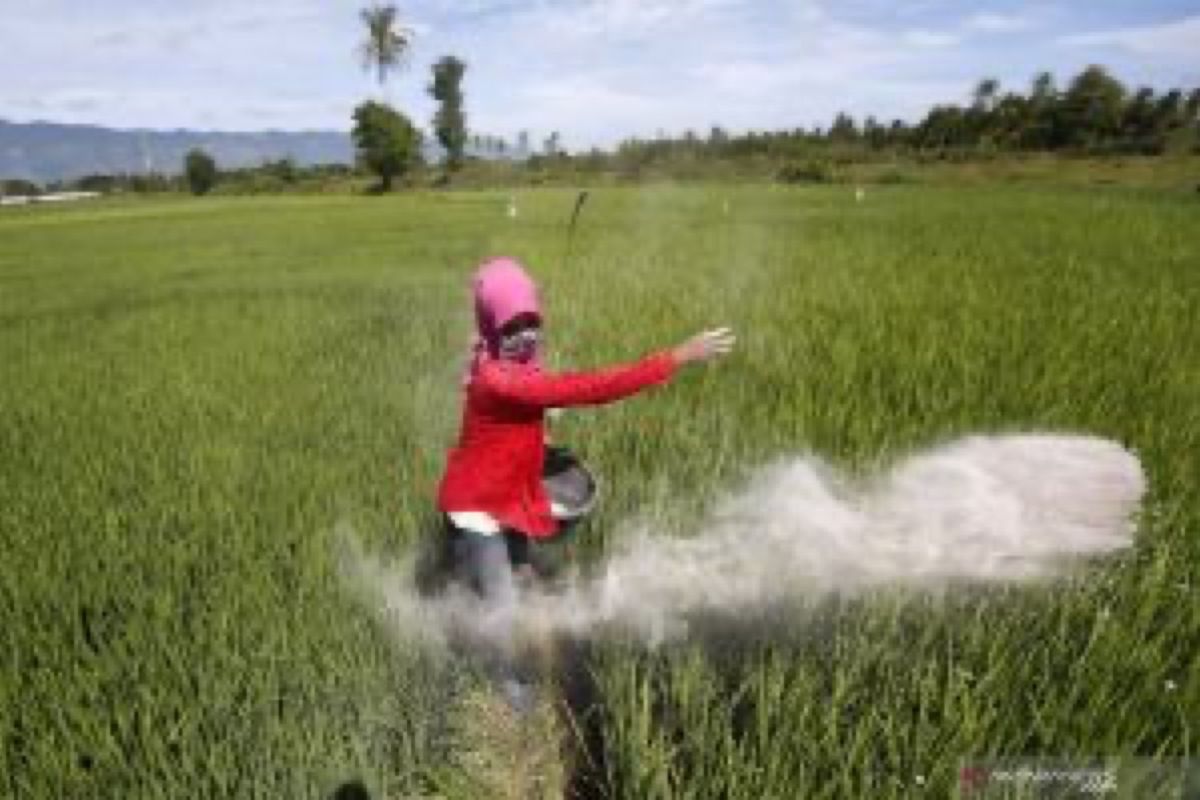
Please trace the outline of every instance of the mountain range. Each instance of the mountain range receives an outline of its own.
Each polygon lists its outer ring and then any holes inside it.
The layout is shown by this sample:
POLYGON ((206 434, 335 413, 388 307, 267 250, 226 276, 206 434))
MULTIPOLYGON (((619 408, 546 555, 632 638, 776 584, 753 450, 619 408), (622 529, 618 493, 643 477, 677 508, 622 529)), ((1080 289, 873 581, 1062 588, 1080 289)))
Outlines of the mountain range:
POLYGON ((196 146, 213 156, 221 168, 256 166, 264 161, 290 157, 299 165, 326 163, 353 163, 353 148, 349 133, 334 131, 287 131, 235 132, 180 130, 113 129, 97 126, 42 122, 16 123, 0 119, 0 178, 20 178, 40 183, 73 179, 93 174, 141 173, 153 172, 176 174, 182 172, 185 153, 196 146))

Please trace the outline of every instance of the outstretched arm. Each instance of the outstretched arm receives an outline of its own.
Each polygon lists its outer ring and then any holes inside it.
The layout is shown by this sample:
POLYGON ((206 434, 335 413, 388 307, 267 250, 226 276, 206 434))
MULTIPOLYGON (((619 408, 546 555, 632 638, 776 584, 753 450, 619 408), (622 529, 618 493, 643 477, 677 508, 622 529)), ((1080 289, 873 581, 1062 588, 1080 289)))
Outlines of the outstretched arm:
POLYGON ((643 359, 635 363, 591 371, 553 374, 510 369, 501 364, 494 364, 485 370, 485 385, 490 392, 508 402, 520 405, 550 408, 597 405, 613 402, 669 380, 678 365, 671 352, 663 352, 643 359))
POLYGON ((551 374, 513 370, 496 363, 485 370, 486 387, 495 395, 515 404, 545 408, 597 405, 613 402, 669 380, 680 366, 709 360, 730 351, 735 339, 727 329, 719 329, 697 335, 678 347, 649 356, 635 363, 586 372, 551 374))

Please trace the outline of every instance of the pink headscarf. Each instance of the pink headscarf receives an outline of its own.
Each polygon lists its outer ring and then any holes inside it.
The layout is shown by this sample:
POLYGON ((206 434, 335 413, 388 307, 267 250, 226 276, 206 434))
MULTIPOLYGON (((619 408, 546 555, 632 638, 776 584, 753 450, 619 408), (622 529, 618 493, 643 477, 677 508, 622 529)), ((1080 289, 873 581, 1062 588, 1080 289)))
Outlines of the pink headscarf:
MULTIPOLYGON (((473 344, 470 364, 463 383, 468 382, 484 358, 499 358, 500 329, 518 315, 529 313, 541 318, 540 304, 536 285, 519 262, 512 258, 498 257, 484 262, 475 274, 473 288, 476 322, 476 336, 473 344)), ((532 363, 541 365, 536 355, 532 363)))

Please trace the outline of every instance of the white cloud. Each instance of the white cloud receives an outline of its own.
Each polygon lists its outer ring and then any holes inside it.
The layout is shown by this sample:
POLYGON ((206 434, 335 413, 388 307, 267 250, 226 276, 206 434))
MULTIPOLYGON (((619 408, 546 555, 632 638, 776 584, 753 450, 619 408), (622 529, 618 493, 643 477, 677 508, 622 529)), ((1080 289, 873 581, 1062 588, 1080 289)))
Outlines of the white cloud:
MULTIPOLYGON (((388 81, 387 96, 419 124, 427 127, 434 108, 425 91, 430 63, 447 52, 461 56, 469 65, 465 83, 468 123, 476 131, 508 136, 527 128, 536 142, 558 129, 570 147, 612 143, 624 136, 720 125, 732 131, 827 124, 836 111, 913 119, 934 103, 965 98, 974 82, 986 74, 1017 85, 1042 66, 1062 73, 1096 57, 1086 46, 1109 46, 1102 58, 1122 77, 1131 69, 1146 83, 1177 85, 1181 68, 1193 68, 1200 16, 1177 23, 1055 37, 1048 21, 1078 19, 1067 7, 1086 0, 1059 0, 1053 9, 1032 0, 993 13, 965 0, 844 0, 419 0, 400 4, 402 22, 417 33, 407 66, 388 81)), ((23 66, 0 82, 0 117, 57 119, 120 126, 254 128, 268 127, 349 128, 351 107, 380 90, 360 65, 356 51, 363 34, 357 5, 315 0, 200 0, 161 6, 149 0, 113 0, 91 5, 71 0, 0 0, 17 8, 0 28, 0 52, 23 66)))
POLYGON ((1139 55, 1193 58, 1200 52, 1200 16, 1193 16, 1175 21, 1156 25, 1133 27, 1063 36, 1058 40, 1063 44, 1081 47, 1116 47, 1139 55))
POLYGON ((533 40, 541 35, 540 43, 551 44, 589 42, 610 44, 642 40, 650 37, 694 30, 697 26, 719 23, 728 11, 735 20, 746 5, 740 0, 572 0, 568 2, 537 1, 520 4, 495 0, 476 0, 465 13, 459 10, 459 19, 465 18, 475 25, 498 24, 523 39, 533 40))
POLYGON ((1030 29, 1034 23, 1033 16, 1025 14, 1005 14, 989 12, 979 12, 969 17, 964 21, 962 26, 964 30, 988 33, 1002 34, 1019 32, 1030 29))
POLYGON ((148 50, 175 52, 180 48, 199 45, 210 47, 218 41, 295 37, 297 26, 310 25, 319 21, 320 15, 310 9, 292 8, 269 13, 260 11, 251 13, 222 9, 205 13, 191 13, 167 20, 149 17, 127 19, 97 33, 89 33, 87 44, 127 54, 148 50))
POLYGON ((573 149, 592 142, 581 140, 577 126, 582 120, 603 138, 618 137, 642 128, 649 121, 681 109, 670 109, 671 101, 631 87, 623 86, 600 75, 572 75, 556 79, 539 80, 521 89, 503 107, 485 104, 478 115, 478 123, 484 130, 503 131, 511 127, 513 110, 518 111, 522 127, 531 129, 536 137, 543 137, 553 130, 565 131, 566 145, 573 149))
POLYGON ((909 30, 901 34, 902 41, 917 48, 940 48, 951 47, 960 43, 961 37, 957 35, 941 31, 917 30, 909 30))

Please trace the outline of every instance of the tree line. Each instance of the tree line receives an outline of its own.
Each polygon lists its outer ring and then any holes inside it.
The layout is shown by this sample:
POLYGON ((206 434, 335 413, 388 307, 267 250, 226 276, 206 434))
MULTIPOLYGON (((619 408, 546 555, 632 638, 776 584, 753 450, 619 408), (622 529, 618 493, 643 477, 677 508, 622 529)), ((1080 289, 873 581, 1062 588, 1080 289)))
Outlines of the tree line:
MULTIPOLYGON (((808 159, 808 165, 791 167, 805 174, 822 171, 819 161, 830 158, 845 162, 887 155, 966 160, 1006 153, 1055 153, 1100 156, 1200 153, 1200 89, 1173 88, 1159 92, 1150 87, 1129 88, 1102 65, 1089 65, 1060 87, 1050 71, 1035 74, 1026 91, 1002 91, 999 81, 990 78, 979 81, 965 104, 937 103, 916 123, 895 119, 885 122, 871 115, 858 119, 842 111, 826 126, 732 134, 715 125, 704 136, 690 130, 680 135, 625 139, 613 149, 567 155, 558 132, 549 135, 540 154, 530 151, 528 132, 522 132, 516 149, 500 138, 475 135, 476 157, 503 159, 517 155, 530 170, 541 171, 560 165, 580 171, 633 174, 660 163, 764 159, 785 163, 808 159)), ((451 172, 463 164, 463 145, 469 139, 459 86, 466 64, 450 57, 434 67, 435 79, 429 91, 444 104, 435 119, 435 133, 447 152, 446 169, 451 172)))
POLYGON ((827 127, 732 134, 715 125, 704 137, 690 131, 682 135, 625 140, 610 154, 589 154, 619 168, 681 158, 734 159, 757 156, 785 158, 832 154, 848 159, 886 152, 969 158, 1000 153, 1049 152, 1092 155, 1200 153, 1200 88, 1187 92, 1177 88, 1158 93, 1149 86, 1131 90, 1103 67, 1092 64, 1059 89, 1052 74, 1043 71, 1032 80, 1028 92, 1002 92, 996 79, 980 80, 967 104, 935 104, 922 119, 912 124, 899 119, 884 122, 871 115, 858 120, 847 113, 838 113, 827 127))
MULTIPOLYGON (((1129 88, 1102 66, 1090 65, 1059 88, 1052 73, 1041 72, 1032 79, 1027 92, 1003 91, 995 78, 979 81, 966 104, 943 103, 933 106, 921 120, 911 123, 898 119, 885 123, 870 115, 858 120, 843 111, 828 126, 776 131, 751 131, 734 135, 715 125, 703 137, 692 131, 673 136, 661 134, 652 139, 629 138, 612 149, 567 155, 558 132, 549 135, 538 153, 531 152, 528 131, 522 131, 515 146, 498 137, 469 133, 461 84, 467 64, 450 55, 435 62, 429 92, 440 104, 433 120, 434 134, 445 152, 443 180, 470 158, 520 159, 529 170, 542 171, 559 165, 581 171, 633 174, 656 164, 684 161, 768 159, 785 163, 808 158, 807 164, 789 166, 784 179, 820 180, 824 167, 812 160, 832 157, 845 162, 884 154, 966 159, 1005 153, 1036 152, 1112 155, 1200 152, 1200 89, 1156 91, 1149 87, 1129 88)), ((421 133, 404 115, 381 102, 367 101, 356 109, 354 135, 361 165, 381 178, 382 188, 389 188, 393 179, 420 165, 421 133)), ((386 62, 396 60, 377 44, 386 62)), ((201 174, 213 174, 207 165, 201 174)))

